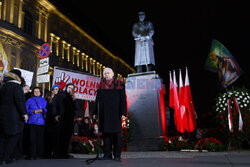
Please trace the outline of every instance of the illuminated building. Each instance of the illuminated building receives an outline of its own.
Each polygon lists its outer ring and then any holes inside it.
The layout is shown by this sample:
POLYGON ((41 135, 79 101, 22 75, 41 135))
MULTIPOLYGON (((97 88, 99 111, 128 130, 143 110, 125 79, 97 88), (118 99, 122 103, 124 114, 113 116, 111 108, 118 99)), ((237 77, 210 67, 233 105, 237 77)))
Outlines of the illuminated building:
MULTIPOLYGON (((43 43, 49 43, 51 47, 50 61, 51 63, 50 74, 53 74, 53 66, 56 66, 65 68, 89 73, 94 75, 101 76, 104 67, 111 67, 114 71, 116 76, 120 78, 124 77, 128 74, 135 72, 134 69, 121 59, 113 54, 105 48, 81 28, 63 14, 51 3, 47 0, 0 0, 0 40, 8 57, 9 64, 11 69, 15 67, 34 72, 33 84, 36 83, 36 73, 39 66, 39 49, 43 43)), ((49 89, 52 85, 46 83, 46 87, 49 89)))

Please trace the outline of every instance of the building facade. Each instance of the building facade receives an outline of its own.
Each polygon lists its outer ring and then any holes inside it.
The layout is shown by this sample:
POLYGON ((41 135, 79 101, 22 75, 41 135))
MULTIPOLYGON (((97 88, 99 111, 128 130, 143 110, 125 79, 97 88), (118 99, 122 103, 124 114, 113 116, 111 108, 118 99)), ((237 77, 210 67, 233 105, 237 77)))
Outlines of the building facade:
MULTIPOLYGON (((47 0, 0 0, 0 41, 2 44, 8 59, 9 68, 11 69, 15 67, 34 72, 33 84, 36 84, 36 75, 40 60, 39 54, 39 50, 42 44, 49 43, 51 48, 50 59, 50 73, 52 79, 53 69, 54 66, 75 70, 98 76, 102 76, 102 71, 105 67, 109 67, 113 69, 116 77, 126 77, 127 74, 134 73, 134 69, 121 59, 113 54, 88 34, 81 28, 63 14, 51 3, 47 0)), ((46 84, 47 89, 51 87, 50 83, 46 84)))

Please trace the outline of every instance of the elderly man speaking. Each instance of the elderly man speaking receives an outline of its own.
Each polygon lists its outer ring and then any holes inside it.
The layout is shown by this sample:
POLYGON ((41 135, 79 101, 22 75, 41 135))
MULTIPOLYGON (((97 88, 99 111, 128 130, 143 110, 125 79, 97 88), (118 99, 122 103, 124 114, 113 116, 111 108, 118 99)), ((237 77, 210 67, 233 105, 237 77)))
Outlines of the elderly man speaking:
MULTIPOLYGON (((120 161, 121 154, 122 150, 121 125, 121 121, 127 114, 125 91, 125 86, 122 80, 115 79, 113 70, 110 68, 105 68, 103 72, 104 77, 101 82, 99 88, 97 92, 96 104, 99 104, 100 111, 99 112, 99 121, 100 128, 99 126, 100 131, 103 135, 104 145, 104 155, 103 159, 106 160, 112 159, 112 145, 114 145, 113 155, 115 161, 120 161)), ((97 105, 95 108, 93 117, 96 118, 97 112, 97 105)))

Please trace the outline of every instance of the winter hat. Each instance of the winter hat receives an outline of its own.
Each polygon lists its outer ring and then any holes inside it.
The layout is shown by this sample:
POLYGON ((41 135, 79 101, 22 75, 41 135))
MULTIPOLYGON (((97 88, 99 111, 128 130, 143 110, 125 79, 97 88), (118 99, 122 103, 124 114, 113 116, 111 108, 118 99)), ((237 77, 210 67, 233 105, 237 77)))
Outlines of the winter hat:
POLYGON ((58 87, 60 90, 60 85, 56 84, 51 87, 51 91, 53 91, 54 88, 58 87))
POLYGON ((73 85, 75 89, 75 85, 73 83, 70 83, 66 84, 66 86, 65 91, 69 85, 73 85))
POLYGON ((9 72, 16 74, 20 79, 22 78, 21 75, 21 71, 17 69, 14 69, 9 72))

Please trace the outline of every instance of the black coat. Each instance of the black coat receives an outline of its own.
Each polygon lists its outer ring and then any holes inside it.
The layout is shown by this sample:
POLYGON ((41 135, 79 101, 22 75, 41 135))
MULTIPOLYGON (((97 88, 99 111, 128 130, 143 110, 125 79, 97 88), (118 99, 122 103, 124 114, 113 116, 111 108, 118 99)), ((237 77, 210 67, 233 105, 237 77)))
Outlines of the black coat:
POLYGON ((57 93, 53 98, 52 100, 50 96, 47 100, 46 98, 47 102, 47 104, 46 109, 47 107, 46 117, 45 124, 47 128, 45 129, 50 132, 54 132, 54 129, 56 125, 56 122, 54 116, 52 112, 53 112, 53 107, 52 105, 54 100, 57 95, 57 93))
POLYGON ((58 114, 60 117, 60 119, 58 123, 58 126, 69 132, 73 131, 74 123, 74 118, 77 111, 78 109, 79 111, 79 106, 76 100, 73 100, 71 96, 66 91, 62 91, 64 92, 61 92, 55 96, 52 102, 52 111, 53 117, 57 116, 58 114))
POLYGON ((96 106, 94 111, 94 115, 98 115, 97 108, 98 110, 98 102, 99 104, 99 122, 99 128, 100 132, 109 133, 116 133, 121 131, 121 117, 122 115, 126 116, 127 114, 127 106, 125 92, 125 86, 123 82, 123 81, 115 79, 111 80, 110 82, 102 80, 98 89, 96 99, 96 106))
POLYGON ((23 89, 20 83, 16 82, 20 82, 20 78, 16 75, 13 73, 6 73, 4 79, 3 84, 0 89, 0 132, 9 135, 15 135, 22 132, 23 130, 24 124, 24 120, 23 115, 27 114, 26 108, 25 105, 25 97, 23 89))

